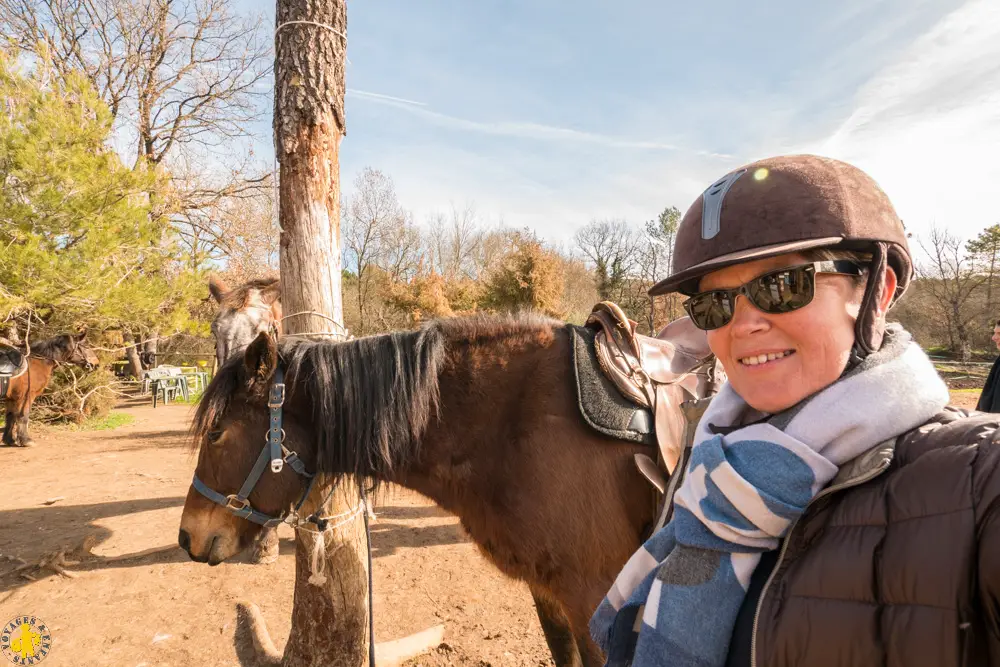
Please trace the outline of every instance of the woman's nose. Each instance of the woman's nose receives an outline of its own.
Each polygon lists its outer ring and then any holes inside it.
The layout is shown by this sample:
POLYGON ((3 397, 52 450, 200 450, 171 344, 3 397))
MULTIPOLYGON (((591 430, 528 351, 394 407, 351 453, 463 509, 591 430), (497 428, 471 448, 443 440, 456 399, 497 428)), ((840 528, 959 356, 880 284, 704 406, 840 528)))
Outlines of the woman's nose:
POLYGON ((749 301, 745 296, 741 294, 736 297, 733 317, 730 324, 733 328, 733 333, 737 335, 748 335, 766 329, 769 324, 766 315, 752 304, 749 301))

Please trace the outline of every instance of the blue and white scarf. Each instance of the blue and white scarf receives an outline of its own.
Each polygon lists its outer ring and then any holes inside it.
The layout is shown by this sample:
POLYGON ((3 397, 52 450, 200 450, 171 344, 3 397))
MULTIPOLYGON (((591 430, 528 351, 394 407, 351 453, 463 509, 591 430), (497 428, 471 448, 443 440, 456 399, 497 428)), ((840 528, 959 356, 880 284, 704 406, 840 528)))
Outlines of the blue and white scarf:
POLYGON ((711 427, 739 426, 749 407, 727 382, 713 399, 699 423, 685 477, 674 499, 674 512, 670 522, 656 533, 632 556, 592 618, 590 630, 611 666, 664 667, 722 667, 726 661, 733 627, 761 553, 778 548, 781 539, 814 496, 836 475, 840 466, 885 441, 927 422, 949 402, 948 389, 925 354, 906 332, 894 325, 888 329, 883 347, 837 381, 801 403, 764 421, 716 434, 711 427))

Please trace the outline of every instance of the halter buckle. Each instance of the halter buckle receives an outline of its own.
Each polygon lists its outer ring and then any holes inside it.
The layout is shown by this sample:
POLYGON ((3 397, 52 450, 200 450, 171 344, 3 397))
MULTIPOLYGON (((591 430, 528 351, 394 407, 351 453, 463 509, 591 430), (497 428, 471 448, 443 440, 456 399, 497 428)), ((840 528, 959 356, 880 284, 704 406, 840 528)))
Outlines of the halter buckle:
POLYGON ((274 383, 272 386, 267 406, 272 409, 280 408, 283 404, 285 397, 285 383, 274 383))
POLYGON ((226 497, 226 508, 235 511, 242 511, 247 509, 250 507, 248 499, 240 498, 235 494, 231 494, 226 497), (238 505, 233 504, 238 502, 238 505))

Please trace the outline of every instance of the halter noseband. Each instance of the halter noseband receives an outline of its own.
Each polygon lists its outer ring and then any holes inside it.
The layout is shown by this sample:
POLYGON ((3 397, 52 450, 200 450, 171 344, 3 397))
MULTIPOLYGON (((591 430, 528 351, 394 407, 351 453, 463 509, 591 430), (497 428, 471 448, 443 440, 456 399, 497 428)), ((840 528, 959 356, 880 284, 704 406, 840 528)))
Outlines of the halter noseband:
POLYGON ((307 472, 304 464, 295 452, 284 447, 285 434, 282 425, 283 416, 282 411, 285 395, 284 373, 279 362, 269 390, 268 407, 270 411, 269 429, 266 438, 266 442, 255 463, 239 491, 234 494, 224 495, 210 488, 201 481, 195 472, 192 483, 195 490, 216 504, 222 506, 235 515, 266 527, 276 526, 287 521, 290 516, 296 515, 312 489, 316 474, 307 472), (271 473, 280 473, 286 463, 299 475, 308 479, 308 483, 294 509, 279 516, 268 515, 253 508, 250 504, 248 497, 269 465, 271 473))

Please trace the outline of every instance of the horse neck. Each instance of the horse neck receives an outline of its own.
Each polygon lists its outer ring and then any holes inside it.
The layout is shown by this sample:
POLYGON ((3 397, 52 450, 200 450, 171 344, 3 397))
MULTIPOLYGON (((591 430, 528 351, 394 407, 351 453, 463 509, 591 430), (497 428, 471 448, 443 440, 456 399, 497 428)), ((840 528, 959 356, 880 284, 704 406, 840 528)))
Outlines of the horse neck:
POLYGON ((66 362, 71 355, 71 351, 53 343, 54 339, 49 339, 38 344, 31 348, 31 355, 38 359, 51 362, 54 367, 55 362, 66 362))
POLYGON ((464 522, 492 514, 491 500, 511 492, 504 486, 511 482, 511 459, 516 449, 540 447, 545 434, 547 415, 568 413, 571 408, 569 369, 570 353, 565 335, 556 334, 532 340, 504 339, 479 343, 449 352, 449 358, 440 377, 440 408, 437 418, 432 419, 421 441, 421 455, 416 465, 390 480, 429 497, 445 509, 462 517, 464 522))

